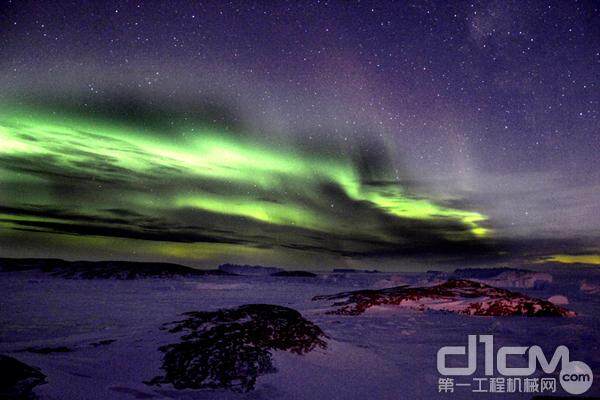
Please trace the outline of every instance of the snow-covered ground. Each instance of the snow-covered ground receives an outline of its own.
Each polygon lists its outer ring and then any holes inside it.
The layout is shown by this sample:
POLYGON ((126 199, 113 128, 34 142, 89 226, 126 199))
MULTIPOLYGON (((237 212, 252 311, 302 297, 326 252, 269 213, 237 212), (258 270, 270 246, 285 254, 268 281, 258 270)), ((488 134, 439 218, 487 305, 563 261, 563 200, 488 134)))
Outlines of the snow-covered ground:
MULTIPOLYGON (((425 274, 343 273, 321 273, 315 278, 256 276, 201 276, 184 278, 123 280, 101 279, 89 280, 56 278, 40 272, 0 272, 0 352, 42 370, 49 383, 36 387, 35 392, 41 399, 141 399, 145 398, 206 399, 377 399, 480 398, 470 388, 456 387, 454 393, 439 393, 436 354, 441 346, 466 345, 468 334, 493 334, 496 345, 525 346, 540 345, 549 358, 558 345, 567 345, 571 359, 583 361, 589 365, 597 378, 586 396, 600 396, 600 302, 597 293, 581 289, 600 285, 600 273, 596 270, 573 268, 547 271, 553 277, 544 284, 515 290, 543 300, 559 295, 569 299, 565 307, 578 313, 575 318, 477 317, 430 311, 423 312, 397 307, 374 307, 361 315, 351 316, 325 314, 328 303, 311 301, 312 296, 387 286, 387 281, 402 284, 425 280, 425 274), (162 324, 178 320, 183 312, 234 307, 250 303, 264 303, 284 306, 299 310, 304 317, 318 325, 329 336, 327 350, 318 349, 303 355, 275 351, 273 359, 278 372, 259 376, 255 390, 244 394, 225 390, 177 390, 170 386, 148 386, 143 382, 161 374, 162 345, 177 342, 180 335, 159 329, 162 324), (40 354, 23 349, 67 347, 72 351, 40 354)), ((489 393, 488 398, 533 398, 533 393, 504 395, 489 393)), ((565 395, 558 383, 557 395, 565 395)), ((483 372, 483 357, 477 361, 483 372)))

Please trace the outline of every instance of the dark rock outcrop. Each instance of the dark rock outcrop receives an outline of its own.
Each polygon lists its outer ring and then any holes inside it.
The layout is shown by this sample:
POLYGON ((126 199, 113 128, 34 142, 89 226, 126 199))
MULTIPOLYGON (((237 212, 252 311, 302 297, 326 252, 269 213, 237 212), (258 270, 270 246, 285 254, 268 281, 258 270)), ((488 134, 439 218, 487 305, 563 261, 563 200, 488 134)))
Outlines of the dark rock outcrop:
POLYGON ((306 271, 280 271, 282 272, 278 272, 271 274, 271 276, 280 277, 306 277, 313 278, 318 276, 314 273, 313 273, 306 271))
POLYGON ((229 274, 239 275, 262 276, 270 275, 279 272, 283 271, 283 269, 276 267, 267 267, 259 265, 242 265, 226 263, 219 265, 218 270, 229 274))
POLYGON ((332 305, 339 308, 329 312, 333 314, 354 315, 361 314, 371 307, 393 305, 421 310, 437 310, 477 316, 536 316, 568 317, 576 315, 575 313, 545 300, 533 298, 519 293, 468 280, 449 280, 443 284, 427 287, 416 287, 400 286, 376 290, 361 290, 330 295, 316 296, 312 300, 339 300, 332 305))
POLYGON ((32 367, 19 361, 14 358, 0 354, 0 371, 3 371, 0 375, 0 399, 34 399, 36 398, 32 391, 35 386, 42 384, 46 382, 46 377, 38 368, 32 367))
POLYGON ((263 304, 251 304, 229 309, 224 309, 212 312, 185 312, 186 319, 165 325, 171 333, 186 332, 181 342, 164 346, 159 349, 165 353, 162 368, 166 375, 156 377, 147 383, 152 385, 171 384, 178 389, 226 388, 236 391, 245 392, 253 389, 258 376, 275 371, 271 358, 271 350, 282 350, 300 354, 308 352, 318 347, 326 348, 325 335, 318 326, 303 318, 298 311, 282 306, 263 304))
POLYGON ((65 353, 73 351, 72 349, 64 346, 61 346, 57 347, 29 347, 21 351, 39 354, 63 353, 65 353))
POLYGON ((332 271, 332 272, 337 273, 378 273, 381 271, 375 270, 362 270, 350 268, 334 268, 332 271))
POLYGON ((74 279, 114 279, 125 280, 152 277, 168 278, 178 276, 225 275, 233 275, 233 274, 218 270, 200 270, 181 265, 169 263, 154 263, 119 261, 68 261, 57 259, 22 259, 0 258, 0 271, 7 272, 27 271, 36 270, 48 273, 53 276, 74 279))
POLYGON ((101 340, 97 342, 96 342, 89 344, 93 347, 106 346, 116 342, 116 339, 104 339, 106 340, 101 340))

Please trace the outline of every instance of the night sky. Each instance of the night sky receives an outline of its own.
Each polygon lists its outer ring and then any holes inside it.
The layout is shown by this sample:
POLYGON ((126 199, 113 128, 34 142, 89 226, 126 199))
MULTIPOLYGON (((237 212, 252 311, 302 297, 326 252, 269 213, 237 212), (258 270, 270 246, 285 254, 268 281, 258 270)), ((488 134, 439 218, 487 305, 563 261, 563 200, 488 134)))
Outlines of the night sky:
POLYGON ((312 268, 339 266, 396 269, 427 266, 433 263, 502 262, 512 259, 600 262, 600 2, 496 1, 470 2, 282 2, 3 1, 0 5, 0 247, 2 256, 82 259, 166 260, 201 267, 230 262, 312 268))

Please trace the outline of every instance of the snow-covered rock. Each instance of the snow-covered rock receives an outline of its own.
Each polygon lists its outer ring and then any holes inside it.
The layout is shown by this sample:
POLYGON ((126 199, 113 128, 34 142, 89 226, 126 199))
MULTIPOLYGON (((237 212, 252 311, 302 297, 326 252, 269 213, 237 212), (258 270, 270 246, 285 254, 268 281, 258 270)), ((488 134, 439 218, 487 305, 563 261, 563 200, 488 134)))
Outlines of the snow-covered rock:
POLYGON ((552 275, 548 273, 538 272, 519 273, 511 271, 507 271, 502 273, 496 277, 491 279, 481 280, 479 281, 493 286, 507 288, 514 288, 541 289, 545 287, 553 281, 552 275))
POLYGON ((429 282, 437 281, 441 280, 445 281, 449 278, 449 274, 447 272, 434 270, 428 270, 426 273, 426 277, 425 279, 429 282))
POLYGON ((581 291, 587 294, 600 294, 600 285, 596 283, 589 282, 585 280, 581 282, 580 287, 580 291, 581 291))
POLYGON ((526 273, 532 272, 530 270, 514 268, 504 267, 496 267, 494 268, 471 268, 457 269, 451 274, 451 278, 458 279, 481 279, 479 280, 487 279, 491 279, 496 277, 505 272, 526 273))
POLYGON ((318 326, 303 318, 299 312, 290 308, 267 304, 249 304, 238 307, 210 312, 185 312, 186 319, 166 325, 171 333, 186 333, 181 338, 181 342, 164 346, 159 349, 165 353, 162 368, 165 372, 164 376, 155 377, 147 384, 154 385, 171 384, 177 389, 187 389, 225 388, 241 392, 246 392, 253 389, 259 375, 275 372, 271 357, 274 350, 303 354, 318 348, 326 348, 325 335, 318 326))
POLYGON ((242 275, 259 276, 265 276, 284 271, 283 269, 274 267, 266 267, 258 265, 249 265, 227 264, 223 264, 218 267, 218 270, 224 272, 232 274, 242 275))
POLYGON ((568 317, 575 316, 575 313, 545 300, 534 298, 518 293, 469 280, 456 280, 452 279, 442 284, 428 287, 408 287, 404 286, 375 290, 362 290, 322 296, 315 296, 312 300, 334 300, 333 306, 338 307, 328 313, 335 314, 358 315, 373 307, 378 309, 390 306, 422 310, 430 310, 445 311, 468 315, 483 316, 555 316, 568 317))
POLYGON ((548 297, 548 301, 556 305, 568 305, 569 303, 569 301, 567 297, 563 295, 554 295, 549 298, 548 297))
POLYGON ((523 269, 507 268, 484 268, 478 269, 474 268, 472 269, 458 269, 452 274, 452 278, 459 279, 466 279, 487 284, 494 287, 511 288, 541 289, 552 283, 553 279, 551 274, 544 272, 540 272, 523 269))
POLYGON ((375 289, 382 289, 400 286, 409 285, 413 284, 406 277, 399 275, 392 275, 390 277, 376 281, 372 286, 375 289))

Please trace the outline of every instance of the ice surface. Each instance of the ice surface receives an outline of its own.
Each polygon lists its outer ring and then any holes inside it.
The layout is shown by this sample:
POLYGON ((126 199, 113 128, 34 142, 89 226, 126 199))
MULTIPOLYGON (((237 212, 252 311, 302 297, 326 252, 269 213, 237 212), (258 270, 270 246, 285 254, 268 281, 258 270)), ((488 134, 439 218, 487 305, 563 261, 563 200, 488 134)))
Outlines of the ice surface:
MULTIPOLYGON (((138 398, 173 399, 376 399, 481 398, 467 390, 451 394, 438 394, 436 355, 441 346, 466 344, 468 334, 493 334, 496 345, 530 346, 536 344, 551 353, 559 344, 569 347, 572 360, 586 361, 597 377, 600 370, 600 300, 596 294, 580 287, 600 287, 600 277, 597 273, 575 268, 571 270, 543 271, 552 275, 552 281, 537 287, 526 287, 518 290, 533 297, 547 299, 555 295, 567 296, 570 308, 578 313, 575 318, 475 317, 446 313, 395 308, 353 316, 328 315, 318 302, 311 302, 312 296, 370 288, 383 279, 410 282, 427 281, 426 274, 319 274, 317 278, 306 279, 259 276, 208 276, 176 277, 168 279, 106 280, 64 279, 33 271, 0 273, 0 352, 41 370, 47 377, 48 383, 36 387, 35 392, 43 399, 134 399, 138 398), (299 310, 304 317, 320 326, 329 337, 328 347, 302 355, 275 351, 273 358, 277 372, 259 377, 255 390, 248 393, 236 393, 225 390, 177 390, 169 386, 153 387, 142 383, 159 374, 163 354, 157 348, 176 341, 178 336, 160 329, 161 325, 178 319, 181 313, 237 306, 248 303, 276 304, 299 310), (73 351, 42 354, 23 351, 28 348, 64 347, 73 351)), ((597 378, 587 396, 600 396, 600 378, 597 378)), ((517 395, 509 398, 530 399, 532 394, 517 395)))

